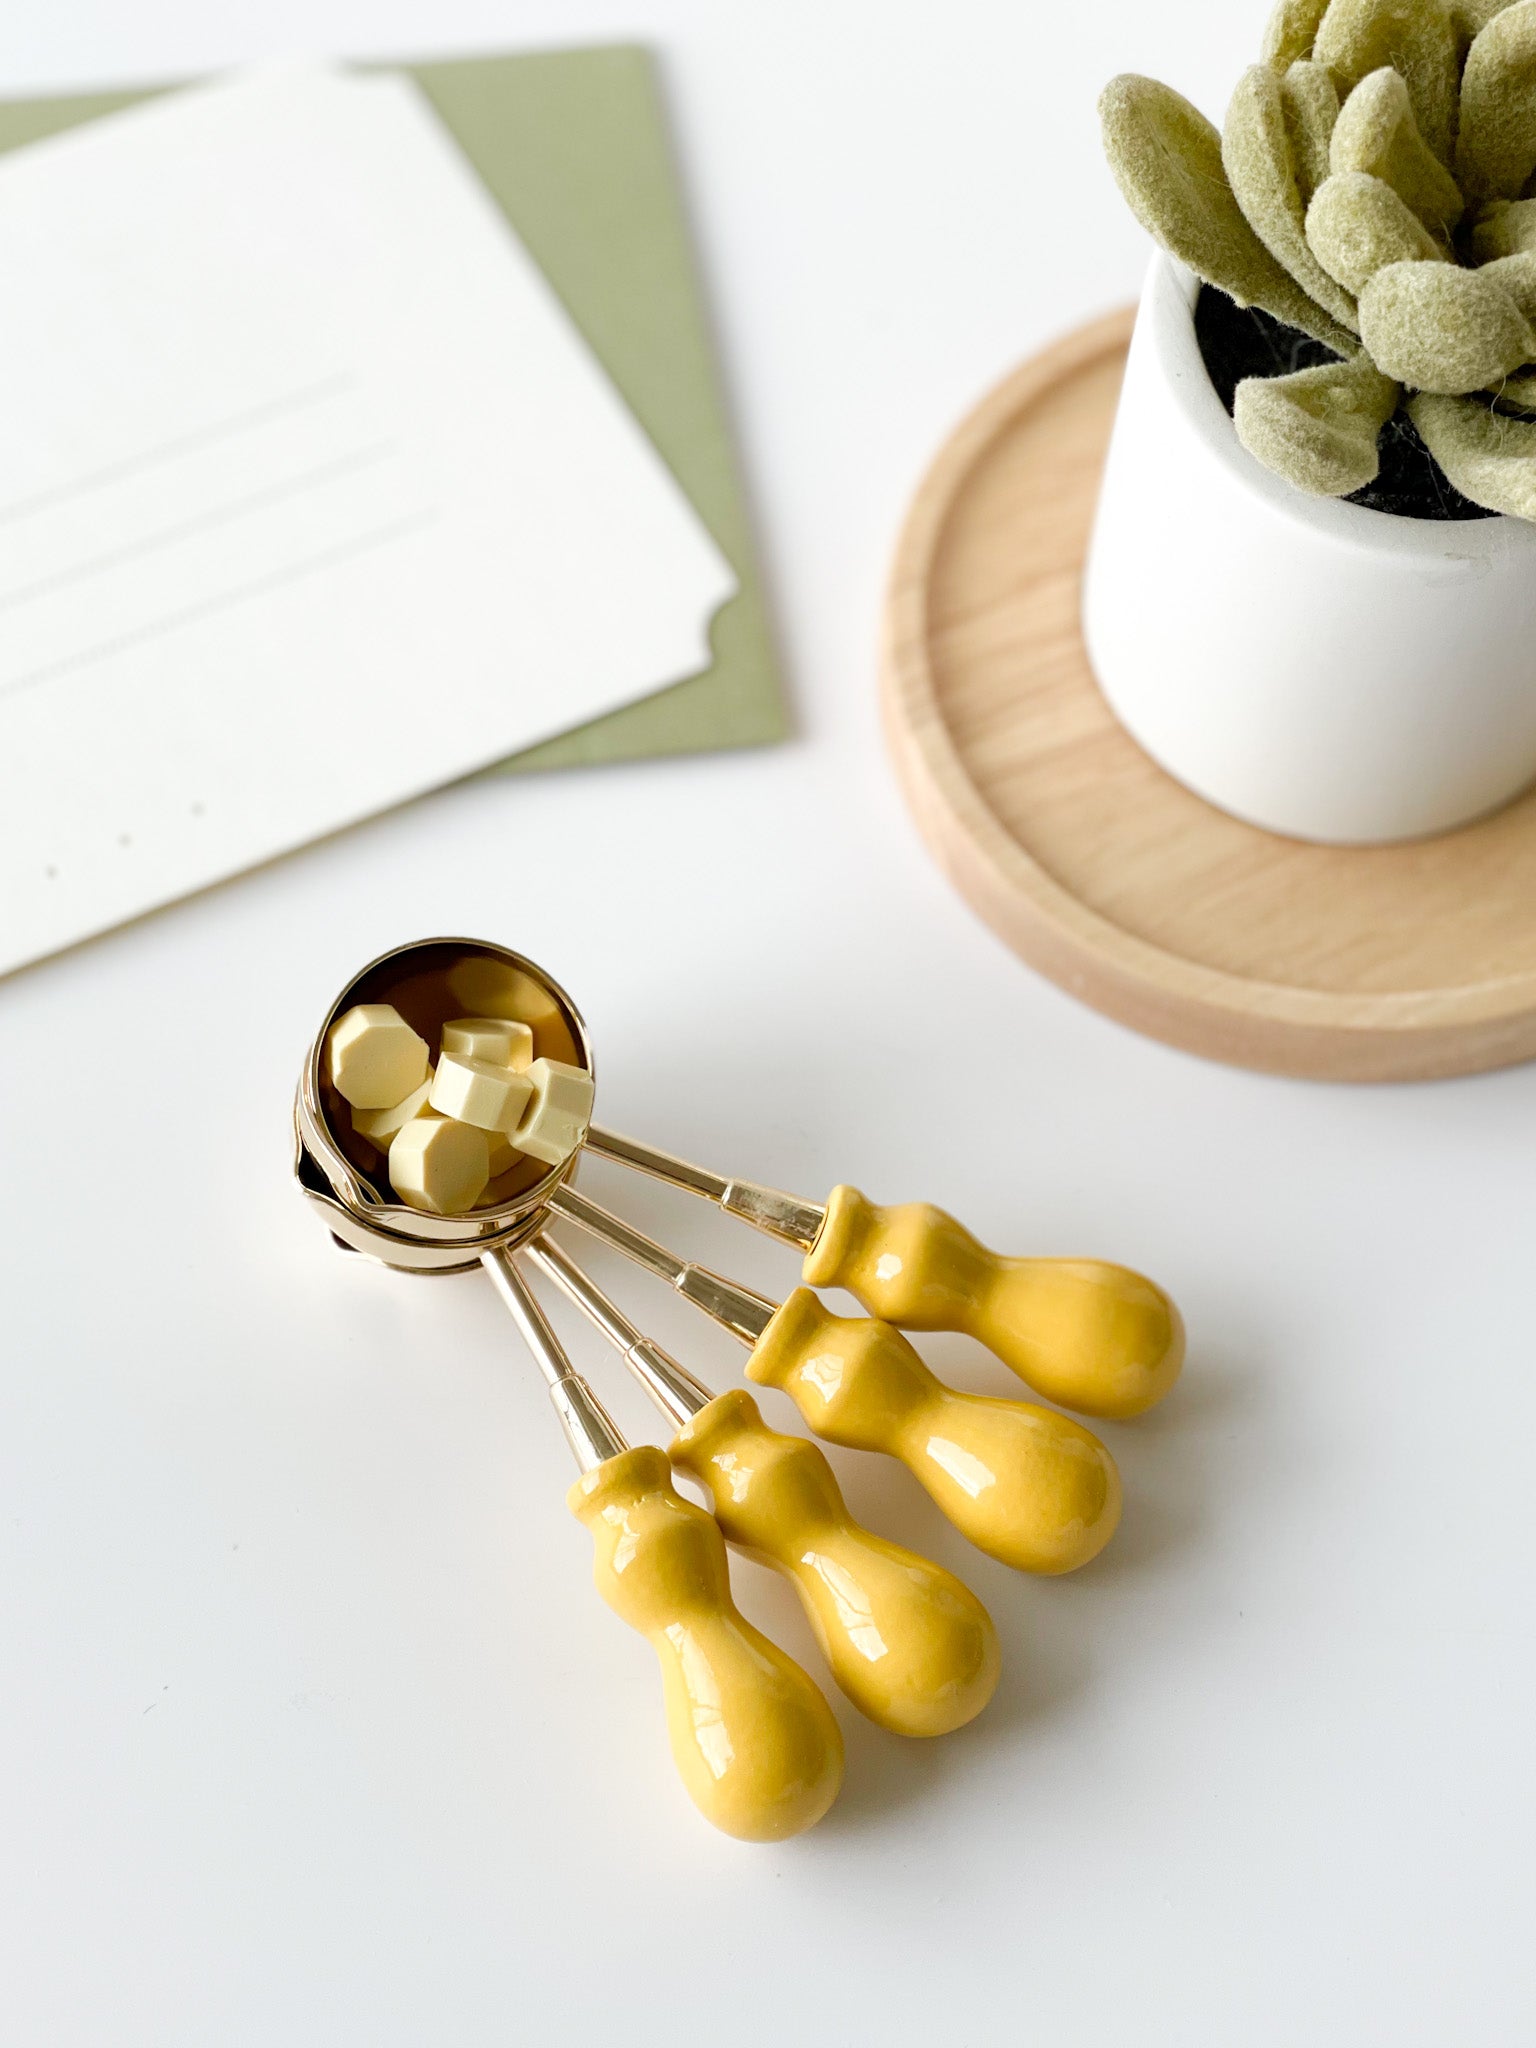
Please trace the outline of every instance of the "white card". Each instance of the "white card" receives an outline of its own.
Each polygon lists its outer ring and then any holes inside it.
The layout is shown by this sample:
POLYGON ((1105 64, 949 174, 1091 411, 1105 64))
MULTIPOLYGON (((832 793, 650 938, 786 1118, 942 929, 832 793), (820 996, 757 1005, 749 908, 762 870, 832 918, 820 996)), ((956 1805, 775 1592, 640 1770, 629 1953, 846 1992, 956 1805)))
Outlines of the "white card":
POLYGON ((0 163, 0 272, 17 318, 0 326, 0 972, 495 760, 706 666, 710 618, 736 586, 729 567, 445 130, 408 80, 293 69, 192 89, 56 138, 0 163))

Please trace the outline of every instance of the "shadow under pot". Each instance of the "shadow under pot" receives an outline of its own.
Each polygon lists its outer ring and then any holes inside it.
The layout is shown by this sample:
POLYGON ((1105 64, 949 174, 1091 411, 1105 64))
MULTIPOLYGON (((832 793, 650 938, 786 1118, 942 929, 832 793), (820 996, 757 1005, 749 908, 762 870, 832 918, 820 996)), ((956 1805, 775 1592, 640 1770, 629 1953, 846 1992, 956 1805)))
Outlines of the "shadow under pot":
POLYGON ((1341 844, 1387 843, 1451 830, 1501 806, 1536 781, 1536 525, 1504 517, 1413 517, 1346 500, 1306 496, 1263 467, 1241 447, 1196 335, 1197 280, 1161 253, 1150 266, 1133 336, 1084 573, 1083 630, 1091 664, 1108 703, 1129 732, 1162 767, 1202 798, 1247 822, 1290 837, 1341 844))

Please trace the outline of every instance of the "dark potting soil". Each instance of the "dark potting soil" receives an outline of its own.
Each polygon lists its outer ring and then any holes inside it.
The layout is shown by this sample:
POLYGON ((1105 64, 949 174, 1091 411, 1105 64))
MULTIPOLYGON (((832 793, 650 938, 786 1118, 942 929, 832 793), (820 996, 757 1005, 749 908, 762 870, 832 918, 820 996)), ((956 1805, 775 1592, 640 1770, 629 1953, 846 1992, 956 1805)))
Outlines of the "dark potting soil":
MULTIPOLYGON (((1329 348, 1256 307, 1240 308, 1224 293, 1202 284, 1195 308, 1195 332, 1211 382, 1229 415, 1233 412, 1236 386, 1244 377, 1277 375, 1338 360, 1329 348)), ((1469 520, 1496 516, 1458 492, 1428 451, 1404 409, 1399 409, 1384 427, 1378 442, 1380 469, 1375 481, 1349 496, 1349 502, 1399 515, 1431 520, 1469 520)))

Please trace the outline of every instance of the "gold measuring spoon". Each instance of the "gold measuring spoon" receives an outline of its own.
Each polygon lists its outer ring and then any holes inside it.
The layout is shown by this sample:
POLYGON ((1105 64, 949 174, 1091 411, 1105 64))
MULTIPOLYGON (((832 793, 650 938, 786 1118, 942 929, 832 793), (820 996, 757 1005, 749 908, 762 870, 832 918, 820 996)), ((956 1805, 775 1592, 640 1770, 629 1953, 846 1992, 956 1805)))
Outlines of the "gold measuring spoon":
POLYGON ((673 1253, 567 1184, 548 1194, 548 1208, 645 1268, 719 1323, 749 1350, 747 1377, 788 1393, 815 1434, 839 1445, 888 1453, 907 1465, 949 1520, 979 1548, 1017 1569, 1050 1575, 1070 1571, 1088 1562, 1112 1536, 1122 1506, 1119 1474, 1106 1448, 1084 1426, 1050 1409, 953 1390, 939 1382, 900 1332, 878 1319, 837 1317, 806 1287, 798 1288, 782 1306, 673 1253))
POLYGON ((944 1210, 929 1204, 877 1207, 851 1186, 839 1185, 823 1205, 703 1168, 635 1140, 594 1126, 586 1135, 586 1149, 696 1195, 805 1253, 803 1278, 810 1287, 845 1287, 874 1316, 905 1329, 961 1331, 977 1339, 1038 1393, 1071 1409, 1121 1420, 1139 1414, 1163 1398, 1177 1379, 1186 1349, 1182 1320, 1173 1302, 1154 1282, 1121 1265, 1086 1259, 1006 1257, 993 1253, 944 1210))
POLYGON ((594 1537, 594 1581, 606 1604, 650 1642, 661 1666, 667 1724, 674 1762, 694 1805, 716 1828, 747 1841, 780 1841, 811 1828, 826 1813, 840 1789, 843 1767, 842 1736, 825 1700, 806 1673, 740 1615, 731 1596, 724 1542, 714 1519, 674 1490, 666 1456, 651 1444, 631 1448, 569 1360, 508 1252, 485 1253, 483 1267, 518 1325, 543 1376, 582 1475, 568 1493, 568 1506, 594 1537))
POLYGON ((553 1280, 616 1349, 653 1402, 678 1432, 666 1455, 710 1490, 717 1524, 730 1543, 788 1578, 800 1598, 837 1684, 866 1717, 899 1734, 927 1737, 952 1731, 973 1719, 993 1696, 1000 1664, 996 1632, 984 1606, 959 1580, 932 1562, 862 1527, 850 1514, 825 1453, 808 1440, 768 1429, 751 1395, 741 1388, 716 1395, 658 1345, 646 1337, 565 1251, 546 1236, 527 1247, 521 1256, 553 1280))

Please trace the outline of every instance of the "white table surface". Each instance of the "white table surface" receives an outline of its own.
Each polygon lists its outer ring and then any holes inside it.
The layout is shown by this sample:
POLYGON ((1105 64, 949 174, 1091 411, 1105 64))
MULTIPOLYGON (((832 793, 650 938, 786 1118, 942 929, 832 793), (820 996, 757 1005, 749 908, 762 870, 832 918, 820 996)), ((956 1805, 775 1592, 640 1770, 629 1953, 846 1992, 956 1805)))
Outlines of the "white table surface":
MULTIPOLYGON (((1044 9, 1012 0, 788 0, 747 8, 716 1, 54 0, 7 23, 0 90, 102 85, 302 49, 414 54, 633 35, 660 45, 762 530, 801 733, 773 753, 457 789, 0 985, 0 1642, 0 2038, 18 2048, 463 2048, 566 2040, 1117 2045, 1517 2043, 1536 2023, 1532 1826, 1533 1070, 1420 1089, 1328 1089, 1208 1067, 1104 1022, 1022 968, 972 920, 917 844, 881 753, 872 685, 880 581, 904 497, 952 418, 1026 350, 1134 290, 1143 248, 1096 156, 1094 91, 1117 68, 1155 70, 1216 111, 1260 35, 1257 3, 1044 9), (334 1257, 288 1185, 287 1104, 301 1048, 337 984, 378 947, 454 928, 504 937, 546 961, 577 991, 597 1035, 607 1121, 814 1195, 846 1176, 882 1198, 939 1198, 1004 1248, 1106 1252, 1160 1275, 1187 1309, 1193 1359, 1166 1410, 1111 1435, 1129 1497, 1116 1545, 1077 1579, 1030 1583, 968 1552, 901 1471, 837 1453, 854 1507, 966 1572, 1000 1620, 1007 1673, 986 1717, 940 1745, 908 1745, 845 1716, 848 1787, 820 1830, 780 1849, 737 1846, 699 1823, 670 1777, 649 1653, 592 1595, 587 1537, 563 1510, 567 1455, 488 1287, 386 1276, 334 1257)), ((790 1256, 686 1202, 593 1171, 637 1215, 761 1285, 789 1287, 790 1256)), ((699 1369, 726 1384, 737 1354, 642 1278, 628 1297, 699 1369)), ((743 1566, 742 1602, 815 1665, 805 1626, 779 1583, 743 1566)), ((931 1355, 966 1385, 1014 1388, 973 1346, 937 1339, 931 1355)), ((624 1420, 650 1427, 608 1360, 582 1345, 624 1420)))

